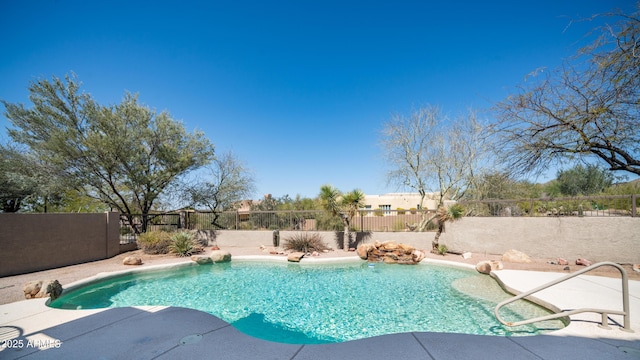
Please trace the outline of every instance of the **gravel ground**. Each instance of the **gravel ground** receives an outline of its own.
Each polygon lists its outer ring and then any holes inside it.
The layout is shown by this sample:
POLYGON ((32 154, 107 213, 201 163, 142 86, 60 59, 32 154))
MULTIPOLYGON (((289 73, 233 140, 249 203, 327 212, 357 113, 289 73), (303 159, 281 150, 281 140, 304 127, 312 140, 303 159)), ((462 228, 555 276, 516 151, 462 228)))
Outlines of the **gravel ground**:
MULTIPOLYGON (((171 263, 192 261, 188 258, 182 258, 171 255, 148 255, 139 250, 124 253, 109 259, 31 273, 0 278, 0 304, 5 304, 17 301, 24 300, 23 287, 26 282, 34 280, 58 280, 62 286, 104 272, 117 271, 130 268, 122 263, 123 259, 128 256, 137 256, 143 259, 143 267, 171 263)), ((579 270, 584 267, 575 265, 575 259, 570 260, 569 270, 564 270, 565 266, 553 265, 548 263, 551 259, 532 259, 532 263, 524 264, 502 262, 505 269, 543 271, 563 272, 567 273, 579 270)), ((501 255, 495 254, 485 254, 473 253, 471 258, 463 259, 461 255, 449 254, 442 256, 434 254, 427 254, 428 258, 458 262, 474 265, 483 260, 500 260, 501 255)), ((264 255, 268 253, 258 248, 240 247, 224 248, 233 256, 246 255, 264 255)), ((619 273, 614 267, 603 267, 590 272, 589 275, 619 277, 619 273)), ((320 257, 335 257, 356 256, 353 252, 338 251, 320 254, 320 257)), ((631 280, 640 280, 640 273, 633 271, 631 264, 623 264, 631 280)), ((270 255, 275 257, 284 255, 270 255)))

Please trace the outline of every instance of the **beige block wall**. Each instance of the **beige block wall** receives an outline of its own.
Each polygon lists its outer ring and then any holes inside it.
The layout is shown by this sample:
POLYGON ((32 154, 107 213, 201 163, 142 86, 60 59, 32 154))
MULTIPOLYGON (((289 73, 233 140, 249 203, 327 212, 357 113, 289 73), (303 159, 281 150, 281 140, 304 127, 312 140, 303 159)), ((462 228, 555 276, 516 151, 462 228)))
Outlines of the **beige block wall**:
POLYGON ((516 249, 533 257, 554 259, 560 256, 571 261, 580 257, 595 261, 612 261, 620 263, 640 263, 640 218, 622 217, 550 217, 546 218, 530 217, 503 217, 497 218, 467 217, 453 223, 448 223, 440 241, 450 249, 493 254, 501 254, 510 249, 516 249))
MULTIPOLYGON (((620 217, 583 217, 560 217, 538 218, 521 217, 497 218, 469 217, 446 225, 446 230, 440 238, 440 243, 455 251, 467 251, 491 254, 502 254, 511 248, 524 252, 530 256, 549 260, 561 257, 573 261, 578 258, 586 258, 592 261, 611 261, 621 263, 640 263, 640 218, 620 217)), ((233 247, 244 246, 254 247, 265 246, 272 246, 272 231, 218 231, 216 236, 219 245, 233 252, 233 247)), ((364 236, 360 232, 358 240, 366 242, 381 241, 393 241, 405 243, 429 251, 435 232, 371 232, 364 236)), ((335 232, 318 232, 329 246, 338 248, 335 232)), ((294 232, 280 231, 281 239, 294 232)))
MULTIPOLYGON (((273 231, 261 231, 221 230, 216 232, 216 241, 217 245, 233 253, 233 248, 238 247, 253 247, 258 248, 262 245, 268 247, 273 247, 273 231)), ((356 239, 358 244, 363 242, 386 241, 393 241, 406 243, 421 249, 429 250, 434 236, 434 232, 426 232, 422 233, 412 232, 370 232, 368 233, 358 233, 356 239)), ((335 249, 340 249, 338 241, 341 240, 342 232, 320 231, 313 231, 309 233, 318 233, 326 244, 335 249)), ((285 238, 298 232, 294 231, 280 231, 280 244, 282 245, 285 238)))
POLYGON ((54 268, 112 257, 119 253, 119 217, 117 213, 103 213, 101 214, 0 214, 0 276, 13 275, 54 268))

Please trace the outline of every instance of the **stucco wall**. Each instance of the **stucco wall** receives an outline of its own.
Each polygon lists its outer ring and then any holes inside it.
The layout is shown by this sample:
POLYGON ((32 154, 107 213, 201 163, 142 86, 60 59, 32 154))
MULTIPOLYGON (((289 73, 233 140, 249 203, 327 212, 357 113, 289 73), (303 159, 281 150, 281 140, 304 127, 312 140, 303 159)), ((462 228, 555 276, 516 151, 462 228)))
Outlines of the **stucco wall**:
POLYGON ((446 225, 446 230, 439 241, 450 249, 501 254, 510 249, 516 249, 533 257, 550 258, 562 257, 571 260, 581 257, 594 261, 612 261, 622 263, 640 263, 640 218, 622 217, 550 217, 546 218, 528 217, 506 217, 494 218, 468 217, 446 225))
MULTIPOLYGON (((233 253, 233 247, 259 247, 263 245, 267 247, 272 247, 273 231, 247 231, 221 230, 216 232, 216 243, 221 247, 233 253)), ((434 234, 430 232, 426 233, 406 232, 370 232, 370 233, 357 233, 356 243, 379 241, 396 241, 410 244, 418 248, 426 249, 430 249, 434 234)), ((329 246, 335 249, 342 249, 342 232, 317 231, 319 232, 312 232, 320 234, 324 242, 329 246)), ((286 237, 296 233, 296 231, 280 231, 281 246, 286 237)), ((351 247, 355 246, 352 240, 351 247)))
MULTIPOLYGON (((493 218, 469 217, 446 225, 446 230, 440 238, 440 243, 446 245, 449 249, 459 251, 468 251, 491 254, 501 254, 510 249, 516 249, 533 257, 553 259, 559 257, 574 260, 580 257, 595 261, 612 261, 622 263, 640 263, 640 218, 620 217, 586 217, 582 218, 568 217, 532 218, 527 217, 493 218)), ((233 247, 242 246, 272 246, 272 231, 218 231, 216 236, 219 245, 233 252, 233 247)), ((416 233, 412 232, 372 232, 358 235, 358 242, 386 241, 390 240, 410 244, 420 249, 430 250, 435 232, 416 233)), ((329 246, 339 248, 335 232, 318 232, 329 246)), ((280 231, 281 239, 294 232, 280 231)))
POLYGON ((104 213, 100 214, 0 214, 0 276, 14 275, 108 258, 116 255, 120 252, 119 243, 119 217, 117 213, 104 213))

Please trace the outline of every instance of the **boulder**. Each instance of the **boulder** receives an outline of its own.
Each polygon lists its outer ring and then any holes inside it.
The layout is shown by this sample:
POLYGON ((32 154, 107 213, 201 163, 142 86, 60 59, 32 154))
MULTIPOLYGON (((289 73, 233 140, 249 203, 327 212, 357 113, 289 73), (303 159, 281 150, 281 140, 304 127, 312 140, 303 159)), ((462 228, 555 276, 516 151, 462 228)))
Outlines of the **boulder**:
POLYGON ((142 265, 142 259, 139 257, 132 256, 128 256, 123 259, 123 265, 142 265))
POLYGON ((367 260, 370 251, 374 250, 376 245, 368 243, 366 243, 358 246, 357 251, 357 255, 363 260, 367 260))
POLYGON ((210 264, 214 262, 213 261, 210 257, 201 255, 193 255, 192 257, 191 255, 191 260, 199 264, 200 265, 210 264))
POLYGON ((633 264, 632 267, 633 271, 638 272, 640 272, 640 264, 633 264))
POLYGON ((384 256, 383 258, 383 262, 387 264, 394 264, 398 263, 398 259, 390 256, 384 256))
POLYGON ((416 248, 410 245, 401 243, 402 244, 398 244, 397 247, 398 249, 406 254, 412 254, 415 249, 416 248))
POLYGON ((556 260, 558 265, 560 265, 564 266, 568 265, 568 261, 566 259, 562 258, 557 258, 557 260, 556 260))
POLYGON ((210 258, 214 263, 227 262, 231 261, 231 253, 227 251, 223 250, 216 250, 211 252, 210 257, 210 258))
POLYGON ((35 297, 40 291, 41 290, 43 281, 28 281, 23 288, 24 295, 26 299, 36 298, 35 297))
POLYGON ((395 242, 391 241, 387 241, 382 243, 378 247, 378 249, 382 251, 394 251, 398 249, 398 244, 395 242))
POLYGON ((575 265, 588 266, 592 265, 592 262, 586 259, 582 258, 578 258, 575 263, 577 264, 575 265))
POLYGON ((491 271, 499 270, 503 270, 503 266, 502 262, 493 260, 485 260, 487 261, 483 261, 479 262, 476 266, 476 270, 480 273, 489 275, 491 271))
POLYGON ((47 285, 46 292, 50 296, 51 300, 55 300, 56 299, 61 295, 63 290, 61 284, 57 281, 59 280, 54 280, 47 285))
POLYGON ((472 253, 470 252, 463 252, 465 253, 461 253, 463 254, 461 255, 463 259, 470 259, 472 257, 472 253))
POLYGON ((291 262, 300 262, 300 261, 305 255, 305 253, 301 252, 293 252, 288 255, 287 260, 291 262))
POLYGON ((415 263, 418 263, 423 260, 426 256, 425 252, 422 250, 414 250, 412 253, 412 258, 415 263))
POLYGON ((522 252, 515 250, 511 249, 504 253, 501 259, 503 262, 522 263, 531 263, 532 261, 529 256, 522 252))

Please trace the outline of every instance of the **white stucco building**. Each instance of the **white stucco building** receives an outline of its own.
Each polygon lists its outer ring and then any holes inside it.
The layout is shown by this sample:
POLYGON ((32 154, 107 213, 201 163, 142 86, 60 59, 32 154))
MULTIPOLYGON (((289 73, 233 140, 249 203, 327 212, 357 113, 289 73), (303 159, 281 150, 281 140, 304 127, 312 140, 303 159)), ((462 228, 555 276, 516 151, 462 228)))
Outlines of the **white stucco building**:
MULTIPOLYGON (((420 205, 421 197, 419 193, 387 193, 389 194, 377 195, 366 195, 365 198, 366 210, 373 210, 378 209, 387 210, 396 210, 399 208, 406 210, 415 209, 421 209, 420 205)), ((437 201, 433 200, 437 194, 431 193, 426 195, 422 205, 422 208, 430 210, 435 210, 437 201)))

